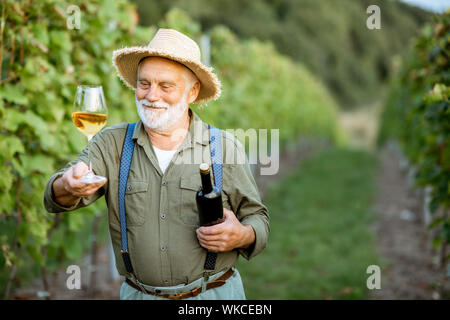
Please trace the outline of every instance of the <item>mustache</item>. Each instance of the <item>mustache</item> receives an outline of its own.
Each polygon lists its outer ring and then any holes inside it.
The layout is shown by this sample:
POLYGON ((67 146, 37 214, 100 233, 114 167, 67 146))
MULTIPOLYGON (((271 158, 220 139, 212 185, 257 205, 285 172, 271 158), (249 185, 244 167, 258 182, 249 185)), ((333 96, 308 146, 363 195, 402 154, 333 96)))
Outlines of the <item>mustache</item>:
POLYGON ((145 107, 161 108, 167 109, 171 106, 167 103, 161 102, 151 102, 146 99, 142 99, 137 101, 139 105, 140 106, 142 107, 147 106, 145 107))

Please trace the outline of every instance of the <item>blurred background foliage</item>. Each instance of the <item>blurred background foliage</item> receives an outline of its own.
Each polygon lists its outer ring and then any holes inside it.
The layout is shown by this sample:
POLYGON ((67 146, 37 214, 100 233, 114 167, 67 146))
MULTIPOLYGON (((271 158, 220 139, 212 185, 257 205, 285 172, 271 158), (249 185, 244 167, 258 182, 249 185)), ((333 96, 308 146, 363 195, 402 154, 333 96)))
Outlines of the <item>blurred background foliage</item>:
POLYGON ((432 14, 417 7, 410 6, 399 1, 363 0, 358 1, 350 0, 264 0, 243 2, 236 0, 217 1, 199 0, 188 1, 178 0, 133 0, 138 6, 140 25, 153 25, 159 22, 170 8, 177 7, 187 12, 194 20, 199 22, 206 33, 216 25, 225 25, 240 38, 245 39, 255 38, 264 41, 271 41, 279 52, 302 64, 321 80, 328 88, 340 105, 347 109, 354 108, 378 98, 383 85, 388 77, 391 58, 404 53, 410 39, 419 33, 420 27, 431 18, 432 14), (374 4, 382 7, 382 28, 375 33, 364 27, 368 15, 362 14, 368 6, 374 4))
MULTIPOLYGON (((110 122, 132 121, 135 117, 128 110, 134 110, 133 95, 120 82, 114 74, 111 63, 112 50, 119 46, 131 44, 139 34, 140 28, 135 26, 133 7, 126 1, 99 1, 92 3, 81 1, 23 1, 1 0, 0 59, 1 73, 0 94, 0 146, 4 151, 0 155, 0 244, 2 251, 0 258, 0 288, 5 297, 9 296, 10 288, 38 275, 42 275, 45 291, 47 283, 46 274, 59 266, 64 262, 80 258, 91 246, 92 235, 92 223, 96 215, 104 218, 105 203, 100 201, 76 214, 56 215, 47 213, 43 206, 43 193, 48 177, 76 156, 87 143, 86 138, 78 133, 72 122, 71 115, 75 91, 78 84, 99 84, 103 86, 110 111, 110 122), (67 25, 68 13, 67 8, 71 5, 77 5, 82 15, 80 29, 69 29, 67 25)), ((106 233, 106 223, 102 223, 102 235, 106 233)))
MULTIPOLYGON (((444 14, 435 17, 433 23, 426 26, 423 30, 422 35, 415 40, 404 60, 397 61, 390 83, 390 88, 385 104, 381 120, 381 127, 378 138, 379 146, 391 139, 395 139, 399 141, 408 160, 416 168, 415 179, 416 184, 422 187, 431 186, 431 200, 429 205, 433 218, 430 226, 439 230, 433 240, 435 248, 445 248, 450 241, 450 216, 448 212, 450 208, 450 64, 450 10, 444 14)), ((444 251, 443 260, 448 259, 444 251)))

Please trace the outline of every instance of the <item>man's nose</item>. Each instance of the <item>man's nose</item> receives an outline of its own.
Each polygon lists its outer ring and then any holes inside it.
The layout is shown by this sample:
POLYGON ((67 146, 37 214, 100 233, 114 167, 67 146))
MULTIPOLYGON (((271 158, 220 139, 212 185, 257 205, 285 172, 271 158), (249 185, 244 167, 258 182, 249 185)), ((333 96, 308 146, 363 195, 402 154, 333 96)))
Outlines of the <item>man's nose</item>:
POLYGON ((150 87, 146 94, 145 98, 149 101, 151 102, 155 102, 159 100, 160 99, 160 95, 159 94, 158 89, 152 86, 153 87, 150 87))

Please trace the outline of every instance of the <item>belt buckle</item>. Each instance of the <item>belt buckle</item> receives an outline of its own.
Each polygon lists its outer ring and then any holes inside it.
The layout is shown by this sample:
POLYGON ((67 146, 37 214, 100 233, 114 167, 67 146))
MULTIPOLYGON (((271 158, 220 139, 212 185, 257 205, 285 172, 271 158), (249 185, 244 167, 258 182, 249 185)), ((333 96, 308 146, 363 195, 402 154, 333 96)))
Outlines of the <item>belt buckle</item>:
POLYGON ((184 298, 194 297, 199 294, 205 291, 206 291, 206 285, 210 275, 206 272, 205 271, 203 280, 202 281, 201 287, 197 287, 185 292, 178 293, 174 294, 168 296, 169 299, 177 300, 186 299, 184 298), (200 292, 197 291, 200 289, 200 292))

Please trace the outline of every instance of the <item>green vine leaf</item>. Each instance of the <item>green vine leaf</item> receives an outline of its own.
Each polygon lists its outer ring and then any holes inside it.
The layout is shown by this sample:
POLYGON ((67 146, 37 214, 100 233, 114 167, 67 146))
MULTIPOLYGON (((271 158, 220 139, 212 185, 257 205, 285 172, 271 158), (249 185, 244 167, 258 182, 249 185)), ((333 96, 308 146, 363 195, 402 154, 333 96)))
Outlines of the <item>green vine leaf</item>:
POLYGON ((1 88, 0 95, 1 97, 10 102, 14 103, 18 105, 24 105, 28 104, 28 100, 26 96, 20 86, 13 86, 9 84, 3 84, 1 88))

